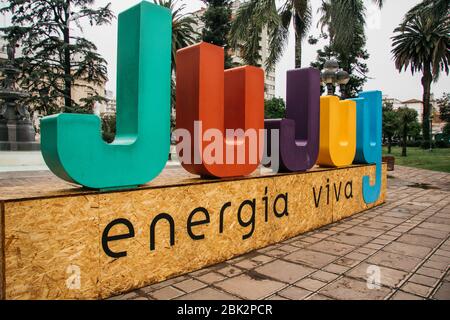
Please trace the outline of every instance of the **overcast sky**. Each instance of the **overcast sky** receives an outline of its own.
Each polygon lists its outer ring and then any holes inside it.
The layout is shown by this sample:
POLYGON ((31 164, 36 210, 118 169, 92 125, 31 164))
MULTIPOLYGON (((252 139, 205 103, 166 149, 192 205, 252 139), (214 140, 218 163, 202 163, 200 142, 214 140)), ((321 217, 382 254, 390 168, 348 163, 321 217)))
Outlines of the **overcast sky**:
MULTIPOLYGON (((373 5, 371 0, 365 0, 368 9, 367 18, 368 23, 366 28, 367 40, 367 49, 372 57, 367 61, 369 68, 369 79, 365 86, 365 90, 381 89, 384 94, 403 100, 414 98, 421 99, 422 93, 420 81, 420 75, 411 76, 411 71, 400 73, 396 70, 391 55, 391 37, 395 28, 401 21, 405 13, 420 0, 387 0, 384 8, 380 11, 373 5)), ((86 22, 84 30, 85 35, 97 45, 100 52, 108 62, 109 78, 107 88, 115 92, 116 81, 117 19, 111 25, 99 27, 91 27, 86 22)), ((277 73, 276 92, 277 96, 285 97, 285 78, 286 71, 294 67, 294 36, 292 31, 290 40, 283 57, 277 66, 277 73)), ((116 14, 141 1, 139 0, 97 0, 95 5, 104 5, 111 1, 113 10, 116 14)), ((320 42, 312 47, 304 40, 303 65, 308 66, 310 62, 315 60, 317 49, 322 48, 324 43, 320 42)), ((436 97, 441 97, 443 92, 450 92, 450 79, 447 75, 443 74, 438 82, 433 84, 432 91, 436 97)), ((317 9, 321 2, 320 0, 312 0, 314 17, 314 21, 310 33, 317 36, 319 32, 316 27, 318 18, 317 9)), ((186 8, 189 12, 197 10, 204 5, 200 0, 177 0, 186 4, 186 8)))

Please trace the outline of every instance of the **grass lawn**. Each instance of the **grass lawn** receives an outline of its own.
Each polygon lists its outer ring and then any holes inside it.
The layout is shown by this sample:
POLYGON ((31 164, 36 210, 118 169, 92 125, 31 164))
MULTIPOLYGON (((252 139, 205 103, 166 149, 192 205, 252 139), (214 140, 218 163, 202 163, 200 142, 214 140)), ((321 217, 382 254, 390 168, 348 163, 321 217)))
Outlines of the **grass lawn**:
MULTIPOLYGON (((426 169, 437 171, 448 172, 450 173, 450 148, 444 149, 435 149, 431 152, 428 150, 424 150, 420 148, 407 148, 407 157, 401 157, 401 147, 392 147, 392 154, 395 158, 395 164, 405 166, 426 169)), ((383 147, 383 156, 389 155, 387 153, 387 147, 383 147)))

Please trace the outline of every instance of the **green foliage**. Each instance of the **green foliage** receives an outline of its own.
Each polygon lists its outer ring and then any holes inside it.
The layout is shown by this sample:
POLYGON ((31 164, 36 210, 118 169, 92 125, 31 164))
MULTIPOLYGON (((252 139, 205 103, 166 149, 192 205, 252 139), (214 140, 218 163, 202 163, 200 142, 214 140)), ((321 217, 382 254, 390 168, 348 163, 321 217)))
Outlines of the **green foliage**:
POLYGON ((415 140, 421 139, 421 125, 416 118, 410 125, 408 129, 408 137, 415 140))
POLYGON ((204 3, 207 4, 207 8, 204 14, 201 18, 204 24, 204 27, 202 35, 202 41, 223 47, 225 52, 225 68, 228 69, 233 67, 233 63, 229 53, 230 46, 228 40, 231 27, 232 12, 231 5, 231 0, 203 0, 204 3))
POLYGON ((450 2, 447 0, 423 0, 416 5, 410 10, 408 11, 403 20, 402 27, 404 27, 416 17, 419 13, 425 14, 430 17, 434 20, 439 19, 444 15, 450 15, 450 2))
POLYGON ((383 119, 382 128, 383 137, 388 141, 389 152, 392 143, 392 139, 396 133, 398 128, 398 118, 397 113, 393 110, 393 106, 391 102, 390 104, 383 104, 382 115, 383 119))
POLYGON ((282 56, 288 41, 289 33, 289 25, 293 22, 296 36, 295 51, 295 64, 297 68, 301 67, 301 59, 302 41, 307 34, 311 24, 312 18, 311 6, 309 0, 285 0, 281 6, 277 9, 277 4, 275 0, 249 0, 241 5, 233 22, 231 33, 231 44, 233 48, 240 49, 243 59, 247 64, 259 66, 260 64, 264 64, 268 70, 273 69, 282 56), (260 37, 265 28, 269 38, 269 56, 267 60, 260 62, 261 58, 259 54, 260 46, 260 37))
POLYGON ((415 130, 417 130, 417 118, 418 114, 416 110, 406 107, 402 107, 396 111, 398 119, 399 129, 399 134, 402 139, 402 156, 407 156, 407 137, 412 134, 415 134, 415 130))
POLYGON ((281 98, 273 98, 269 100, 265 100, 265 119, 277 119, 284 118, 286 113, 286 108, 284 100, 281 98))
POLYGON ((400 26, 394 30, 395 34, 392 38, 393 40, 393 48, 392 53, 394 54, 396 67, 400 71, 410 69, 412 73, 425 71, 429 68, 434 80, 438 78, 442 70, 449 74, 450 46, 450 16, 445 13, 439 17, 434 18, 423 12, 419 12, 404 25, 400 26))
MULTIPOLYGON (((329 39, 329 43, 324 48, 317 51, 317 60, 310 65, 321 70, 326 60, 333 58, 337 60, 341 68, 349 73, 350 77, 350 82, 346 85, 344 93, 345 97, 354 97, 362 90, 367 78, 368 68, 365 62, 369 58, 369 54, 365 49, 366 42, 365 29, 365 14, 366 8, 363 0, 324 0, 320 9, 321 17, 318 24, 321 29, 321 38, 329 39)), ((310 37, 309 42, 312 44, 318 43, 316 37, 310 37)), ((380 8, 384 1, 375 1, 380 8)))
POLYGON ((12 27, 1 29, 10 42, 21 42, 23 57, 15 60, 22 70, 22 76, 19 80, 24 89, 33 94, 26 102, 32 105, 43 114, 49 114, 59 112, 91 112, 94 103, 104 101, 102 93, 95 90, 94 85, 101 84, 107 81, 107 63, 97 52, 95 44, 82 37, 81 22, 86 20, 92 25, 98 25, 109 24, 114 17, 109 4, 99 8, 93 8, 94 0, 61 0, 57 1, 39 0, 10 0, 7 5, 0 9, 1 14, 7 13, 11 14, 12 27), (72 100, 72 89, 81 87, 92 94, 79 102, 72 100), (64 108, 59 108, 63 100, 64 108), (73 32, 77 29, 81 32, 73 32))
POLYGON ((423 102, 424 108, 422 125, 422 129, 424 140, 429 139, 430 133, 430 117, 431 107, 430 103, 431 85, 433 80, 437 80, 443 71, 448 75, 449 71, 450 51, 450 2, 439 0, 426 0, 409 11, 406 15, 402 24, 394 30, 395 34, 392 38, 393 42, 393 47, 392 52, 394 56, 396 68, 401 72, 410 69, 412 73, 422 72, 423 102), (435 6, 439 6, 440 10, 435 10, 435 6))
POLYGON ((450 93, 444 93, 442 98, 437 100, 438 108, 439 106, 440 119, 448 123, 450 123, 450 93))
POLYGON ((102 119, 102 132, 103 138, 106 142, 110 143, 114 140, 116 133, 116 115, 103 115, 101 121, 102 119))
POLYGON ((186 9, 186 4, 182 4, 178 6, 178 0, 153 0, 155 4, 165 7, 171 10, 172 14, 172 70, 175 70, 176 64, 176 52, 181 49, 195 43, 197 38, 198 34, 194 29, 196 22, 194 18, 191 14, 186 14, 182 12, 186 9))
POLYGON ((443 131, 443 135, 446 137, 450 137, 450 123, 448 123, 444 126, 443 131))
POLYGON ((396 111, 398 120, 399 128, 399 129, 402 134, 404 132, 404 128, 406 128, 406 134, 409 135, 413 134, 416 130, 415 125, 418 121, 417 120, 418 114, 416 110, 409 108, 405 107, 401 107, 396 111))
POLYGON ((322 15, 319 22, 322 32, 327 29, 330 39, 330 43, 334 50, 340 54, 347 53, 354 51, 354 47, 363 47, 365 43, 364 25, 365 23, 365 7, 362 0, 348 0, 344 1, 338 0, 324 0, 320 9, 322 15))
POLYGON ((363 87, 367 80, 368 67, 365 62, 369 57, 369 55, 365 49, 361 48, 353 47, 354 51, 343 54, 335 50, 332 45, 326 45, 324 48, 317 51, 317 60, 311 63, 312 67, 322 70, 326 61, 335 58, 339 63, 340 67, 349 73, 350 79, 348 83, 345 87, 345 95, 347 98, 356 97, 363 89, 363 87))
MULTIPOLYGON (((172 14, 172 50, 171 54, 172 64, 172 73, 174 73, 176 68, 176 55, 177 51, 188 46, 195 44, 197 36, 199 35, 194 29, 196 22, 192 14, 187 14, 183 13, 186 7, 185 3, 179 6, 177 0, 154 0, 154 3, 165 7, 171 10, 172 14)), ((176 84, 175 77, 172 77, 171 82, 171 110, 176 109, 176 84)), ((174 113, 171 113, 171 132, 175 129, 175 120, 174 113)))
POLYGON ((447 140, 439 140, 435 142, 436 149, 437 148, 450 148, 450 143, 448 142, 448 138, 447 140))

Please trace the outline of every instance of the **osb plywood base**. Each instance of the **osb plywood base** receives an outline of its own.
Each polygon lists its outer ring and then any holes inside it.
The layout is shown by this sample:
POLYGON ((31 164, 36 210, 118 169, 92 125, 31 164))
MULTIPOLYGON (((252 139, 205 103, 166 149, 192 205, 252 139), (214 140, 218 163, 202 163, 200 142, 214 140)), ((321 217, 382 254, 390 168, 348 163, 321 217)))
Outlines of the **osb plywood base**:
POLYGON ((384 202, 386 190, 386 168, 384 164, 383 169, 382 195, 377 203, 369 206, 364 203, 362 196, 362 175, 375 176, 375 166, 355 166, 337 169, 318 169, 305 173, 274 175, 256 174, 247 178, 222 180, 203 180, 187 175, 180 169, 166 170, 156 182, 136 190, 118 192, 102 193, 66 186, 60 192, 61 186, 42 186, 35 193, 26 191, 33 186, 22 186, 22 195, 14 186, 0 198, 2 219, 0 223, 1 237, 0 245, 1 299, 99 299, 164 280, 170 277, 196 270, 295 236, 352 215, 384 202))

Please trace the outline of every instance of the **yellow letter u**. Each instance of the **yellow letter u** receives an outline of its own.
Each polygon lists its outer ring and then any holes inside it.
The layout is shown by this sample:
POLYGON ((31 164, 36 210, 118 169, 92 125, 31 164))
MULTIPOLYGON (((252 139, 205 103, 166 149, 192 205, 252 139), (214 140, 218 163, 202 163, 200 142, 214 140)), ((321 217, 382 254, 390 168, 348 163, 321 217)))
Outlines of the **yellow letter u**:
POLYGON ((320 98, 320 150, 317 164, 326 167, 339 167, 351 165, 354 159, 356 151, 356 105, 355 101, 347 100, 341 100, 335 96, 326 96, 320 98))

